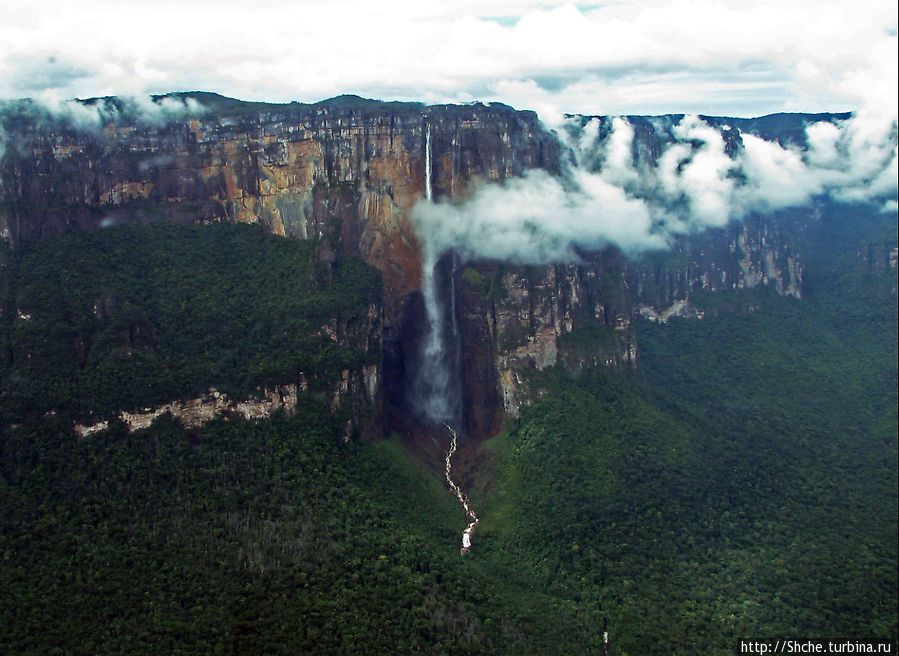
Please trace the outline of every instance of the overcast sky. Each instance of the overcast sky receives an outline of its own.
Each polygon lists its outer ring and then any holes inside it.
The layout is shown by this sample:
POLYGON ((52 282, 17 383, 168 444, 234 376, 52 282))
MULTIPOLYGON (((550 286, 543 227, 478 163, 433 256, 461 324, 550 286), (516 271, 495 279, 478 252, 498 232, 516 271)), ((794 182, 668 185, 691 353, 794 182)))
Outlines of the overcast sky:
POLYGON ((518 108, 536 109, 545 119, 564 111, 591 114, 653 114, 675 112, 752 116, 781 111, 874 110, 895 118, 897 111, 897 0, 626 1, 605 3, 522 0, 342 0, 281 2, 276 0, 152 0, 4 0, 0 23, 0 98, 41 97, 49 99, 207 90, 247 100, 312 102, 346 92, 374 98, 439 102, 502 101, 518 108))

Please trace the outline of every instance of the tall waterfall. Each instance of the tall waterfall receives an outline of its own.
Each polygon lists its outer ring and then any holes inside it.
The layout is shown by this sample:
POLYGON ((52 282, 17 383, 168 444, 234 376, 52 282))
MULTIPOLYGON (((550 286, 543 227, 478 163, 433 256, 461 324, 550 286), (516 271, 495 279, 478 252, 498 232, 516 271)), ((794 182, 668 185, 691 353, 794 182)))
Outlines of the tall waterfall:
MULTIPOLYGON (((422 244, 422 280, 421 289, 426 316, 427 332, 421 347, 414 383, 414 393, 417 407, 425 420, 432 425, 445 427, 452 440, 445 456, 445 477, 447 484, 462 506, 468 523, 461 536, 461 553, 468 553, 471 547, 471 534, 478 522, 466 496, 452 478, 452 458, 458 447, 457 431, 462 425, 462 409, 459 371, 461 364, 460 338, 456 318, 456 310, 454 276, 456 264, 455 254, 449 253, 449 260, 425 240, 422 244)), ((430 125, 426 125, 425 137, 425 197, 427 202, 433 202, 432 177, 432 149, 430 125)))
POLYGON ((418 408, 426 420, 435 425, 447 424, 458 426, 461 420, 461 405, 459 383, 459 355, 458 332, 455 322, 452 272, 441 266, 440 257, 425 245, 422 261, 422 283, 421 290, 424 302, 427 330, 419 356, 419 366, 415 376, 415 392, 418 408), (448 308, 441 296, 441 289, 449 287, 450 304, 448 308))
POLYGON ((426 130, 425 159, 425 199, 432 202, 432 191, 431 180, 432 174, 431 151, 431 132, 430 125, 427 125, 426 130))
MULTIPOLYGON (((442 254, 425 241, 422 244, 422 280, 421 289, 425 310, 427 329, 419 355, 419 363, 414 378, 414 394, 417 407, 424 419, 435 425, 447 424, 458 427, 461 422, 461 405, 459 383, 459 366, 460 358, 457 326, 455 316, 455 293, 451 270, 442 254)), ((425 197, 428 202, 433 202, 432 179, 432 151, 431 130, 428 124, 425 135, 425 197)))

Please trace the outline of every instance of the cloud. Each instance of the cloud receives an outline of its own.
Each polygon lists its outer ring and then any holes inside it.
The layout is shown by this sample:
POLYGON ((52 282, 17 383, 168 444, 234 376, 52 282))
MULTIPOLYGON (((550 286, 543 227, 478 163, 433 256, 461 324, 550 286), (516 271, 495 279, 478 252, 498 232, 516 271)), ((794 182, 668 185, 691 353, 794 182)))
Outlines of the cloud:
POLYGON ((111 95, 142 95, 180 90, 209 90, 251 100, 312 101, 347 92, 394 99, 436 102, 499 100, 517 107, 589 114, 693 112, 745 116, 778 111, 856 110, 878 106, 896 116, 897 6, 889 0, 815 0, 739 2, 732 0, 630 0, 602 5, 551 0, 424 2, 386 0, 377 3, 337 0, 328 3, 259 1, 255 3, 219 2, 213 11, 205 1, 157 2, 86 0, 77 4, 52 0, 37 4, 8 0, 0 33, 0 97, 19 97, 51 90, 63 98, 111 95), (56 69, 40 63, 56 56, 56 69))
POLYGON ((666 196, 675 201, 684 199, 692 222, 697 225, 715 227, 726 225, 731 215, 731 199, 734 189, 734 181, 731 174, 736 165, 725 152, 725 144, 721 134, 694 115, 685 117, 673 130, 673 135, 678 141, 666 149, 659 162, 659 178, 666 196))
POLYGON ((876 115, 860 113, 841 124, 816 123, 807 127, 808 148, 805 152, 794 148, 785 148, 750 135, 743 135, 744 148, 741 167, 748 181, 738 192, 738 201, 748 210, 765 210, 808 203, 812 197, 827 192, 836 200, 862 202, 896 193, 897 125, 895 121, 876 115))
POLYGON ((13 73, 8 81, 10 88, 17 91, 31 93, 48 89, 54 89, 71 85, 90 77, 92 73, 88 69, 69 62, 59 61, 55 56, 49 55, 39 59, 28 58, 24 57, 12 58, 10 62, 13 73))
POLYGON ((691 114, 672 126, 657 126, 670 140, 656 160, 635 157, 634 128, 621 116, 611 120, 611 130, 604 130, 598 118, 581 125, 576 118, 558 130, 564 143, 574 150, 573 163, 560 179, 542 171, 532 171, 503 185, 481 186, 466 202, 417 203, 412 215, 425 246, 434 254, 451 248, 465 258, 491 258, 530 264, 576 260, 578 249, 594 249, 613 243, 626 252, 665 248, 676 235, 723 226, 748 214, 804 205, 826 193, 836 200, 881 203, 885 211, 895 211, 897 187, 897 122, 862 114, 840 123, 818 122, 806 126, 808 148, 787 147, 745 132, 741 135, 742 147, 729 156, 722 131, 691 114))
MULTIPOLYGON (((181 117, 202 115, 207 109, 194 98, 174 96, 153 98, 148 96, 130 96, 86 101, 62 99, 53 90, 45 90, 24 103, 0 100, 0 120, 8 111, 23 112, 36 123, 49 119, 61 121, 79 130, 96 131, 106 123, 115 122, 136 122, 154 125, 161 125, 181 117)), ((5 151, 5 135, 0 125, 0 159, 5 151)))
POLYGON ((452 248, 465 258, 486 257, 523 263, 537 263, 575 259, 572 247, 597 248, 611 241, 625 247, 664 246, 664 239, 650 232, 652 219, 644 202, 629 197, 621 188, 579 169, 574 172, 575 190, 565 189, 562 181, 543 171, 535 170, 502 186, 490 185, 481 188, 463 205, 418 203, 413 211, 413 216, 428 244, 436 251, 452 248))

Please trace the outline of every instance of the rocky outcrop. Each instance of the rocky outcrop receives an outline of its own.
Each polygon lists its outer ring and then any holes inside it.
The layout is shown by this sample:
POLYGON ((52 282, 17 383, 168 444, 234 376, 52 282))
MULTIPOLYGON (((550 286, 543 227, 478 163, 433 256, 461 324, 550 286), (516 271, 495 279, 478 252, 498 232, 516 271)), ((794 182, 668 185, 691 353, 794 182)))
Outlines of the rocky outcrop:
MULTIPOLYGON (((186 429, 198 429, 216 418, 267 419, 276 411, 291 415, 296 411, 299 395, 312 393, 309 380, 301 373, 297 382, 262 390, 257 398, 233 399, 213 388, 197 398, 177 400, 154 407, 131 411, 120 410, 115 417, 132 432, 148 428, 161 416, 169 414, 186 429)), ((324 392, 333 413, 347 416, 343 434, 345 442, 358 435, 374 436, 381 433, 380 418, 377 409, 380 404, 380 367, 371 364, 360 371, 343 370, 337 380, 324 392)), ((110 419, 92 421, 86 420, 74 424, 73 431, 82 438, 110 428, 110 419)))
POLYGON ((578 264, 559 264, 537 267, 516 267, 494 262, 474 262, 457 272, 456 280, 459 291, 459 322, 463 339, 463 353, 476 354, 462 359, 462 370, 472 421, 481 423, 472 427, 485 431, 497 421, 483 406, 502 407, 502 415, 517 416, 522 405, 529 402, 534 392, 528 383, 528 372, 561 364, 567 367, 610 366, 627 369, 636 365, 636 343, 631 326, 631 301, 625 275, 625 260, 615 248, 609 248, 599 253, 583 254, 583 262, 578 264), (492 362, 489 371, 477 367, 484 360, 492 362))
MULTIPOLYGON (((179 401, 175 401, 152 408, 145 408, 135 412, 120 411, 116 418, 127 426, 128 430, 132 432, 150 427, 156 419, 167 413, 176 419, 185 428, 199 428, 216 418, 236 416, 245 419, 257 419, 270 417, 277 409, 291 415, 295 410, 297 401, 298 387, 295 383, 264 391, 261 399, 233 400, 226 395, 213 388, 201 397, 179 401)), ((91 423, 75 423, 74 432, 83 438, 108 428, 110 420, 102 420, 91 423)))

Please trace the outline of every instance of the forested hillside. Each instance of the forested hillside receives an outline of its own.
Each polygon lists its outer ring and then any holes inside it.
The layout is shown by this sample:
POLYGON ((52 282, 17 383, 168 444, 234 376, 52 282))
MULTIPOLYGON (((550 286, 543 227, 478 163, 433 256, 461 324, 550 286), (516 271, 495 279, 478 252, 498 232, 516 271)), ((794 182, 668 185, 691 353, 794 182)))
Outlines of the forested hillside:
POLYGON ((103 415, 201 393, 211 386, 241 398, 253 394, 266 385, 292 382, 303 371, 326 387, 338 371, 380 360, 379 336, 338 330, 352 323, 376 333, 380 326, 365 326, 369 306, 381 303, 380 275, 355 258, 323 263, 316 256, 314 242, 283 239, 264 234, 258 227, 237 225, 183 226, 165 223, 75 232, 51 240, 31 242, 14 255, 7 251, 3 261, 2 342, 4 349, 0 406, 7 421, 45 412, 103 415))
MULTIPOLYGON (((379 295, 378 275, 352 258, 320 263, 310 243, 269 237, 242 226, 180 227, 164 224, 73 234, 3 254, 4 315, 0 445, 0 651, 12 654, 596 654, 607 648, 607 654, 731 654, 740 639, 798 638, 897 641, 897 337, 895 269, 879 264, 895 239, 895 220, 868 212, 852 217, 844 207, 825 214, 805 235, 806 293, 801 301, 762 288, 709 296, 704 320, 636 321, 641 358, 636 372, 555 367, 532 375, 543 394, 499 435, 460 455, 459 468, 481 519, 467 557, 457 549, 466 518, 443 484, 441 463, 423 462, 398 438, 344 441, 342 416, 332 414, 329 396, 310 388, 293 415, 253 421, 225 417, 189 431, 168 415, 148 429, 130 433, 120 422, 82 439, 71 430, 77 417, 201 392, 210 385, 249 396, 260 386, 290 380, 299 369, 326 379, 341 368, 370 362, 378 355, 315 333, 324 318, 360 316, 379 295)), ((604 336, 573 333, 581 350, 604 336)))

